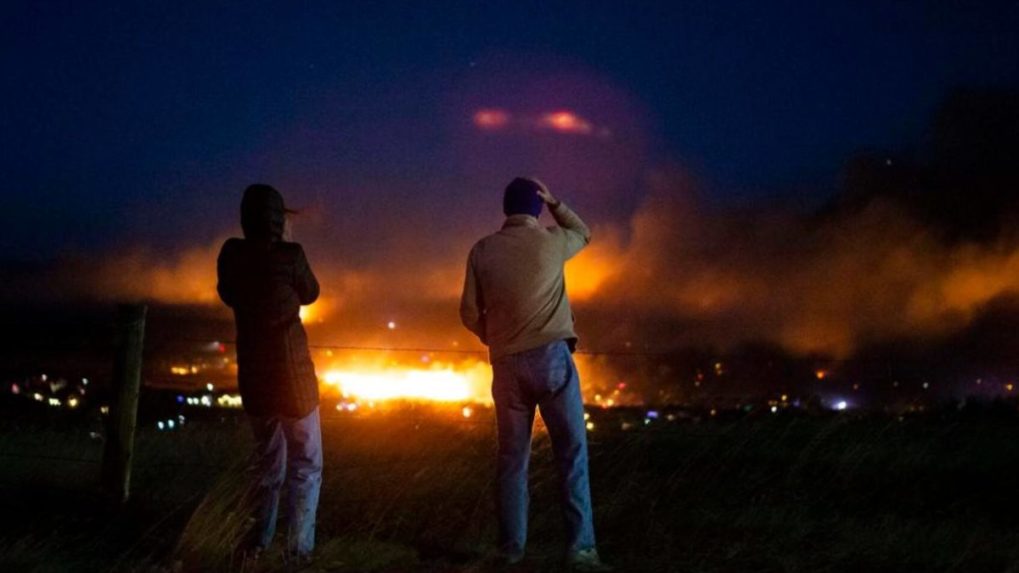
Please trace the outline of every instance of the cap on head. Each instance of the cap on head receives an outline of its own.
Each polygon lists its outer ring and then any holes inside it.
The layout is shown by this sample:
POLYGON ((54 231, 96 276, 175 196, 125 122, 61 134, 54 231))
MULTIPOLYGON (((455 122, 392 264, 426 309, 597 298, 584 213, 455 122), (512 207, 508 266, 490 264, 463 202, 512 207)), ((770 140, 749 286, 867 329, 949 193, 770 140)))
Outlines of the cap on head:
POLYGON ((505 188, 503 203, 503 210, 505 215, 526 214, 536 217, 540 215, 544 203, 537 193, 540 187, 536 182, 530 179, 517 177, 505 188))

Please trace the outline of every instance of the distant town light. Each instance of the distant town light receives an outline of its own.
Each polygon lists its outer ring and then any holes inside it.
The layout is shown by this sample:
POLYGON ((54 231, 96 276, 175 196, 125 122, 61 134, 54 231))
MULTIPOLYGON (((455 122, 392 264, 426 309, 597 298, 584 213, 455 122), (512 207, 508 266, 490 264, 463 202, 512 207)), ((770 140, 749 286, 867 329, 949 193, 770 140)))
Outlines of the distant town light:
POLYGON ((847 409, 848 408, 848 404, 845 400, 841 400, 835 403, 835 409, 839 411, 843 411, 847 409))
POLYGON ((218 406, 225 408, 238 408, 242 407, 242 399, 239 395, 223 394, 217 398, 216 402, 218 406))

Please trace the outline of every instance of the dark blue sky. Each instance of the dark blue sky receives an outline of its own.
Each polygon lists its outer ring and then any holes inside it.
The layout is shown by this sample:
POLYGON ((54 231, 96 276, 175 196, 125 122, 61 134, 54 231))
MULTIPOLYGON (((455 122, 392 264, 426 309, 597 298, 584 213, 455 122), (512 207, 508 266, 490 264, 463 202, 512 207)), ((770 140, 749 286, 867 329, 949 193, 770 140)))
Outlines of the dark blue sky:
MULTIPOLYGON (((0 109, 0 170, 4 175, 0 259, 46 259, 64 252, 114 248, 125 243, 171 248, 211 241, 236 227, 236 204, 244 184, 259 179, 275 184, 295 203, 339 222, 321 238, 350 241, 352 237, 384 238, 386 229, 427 224, 487 207, 503 183, 519 172, 536 172, 600 220, 629 214, 648 191, 644 179, 652 170, 679 165, 693 172, 713 201, 746 203, 797 190, 808 203, 831 193, 841 161, 860 147, 899 148, 919 140, 936 104, 956 85, 1016 85, 1019 79, 1019 2, 732 2, 708 1, 631 3, 323 3, 301 8, 247 5, 245 9, 220 9, 203 2, 126 3, 115 8, 79 2, 5 3, 0 14, 0 63, 4 69, 0 109), (470 119, 479 108, 501 108, 524 118, 566 108, 613 134, 603 139, 529 130, 481 134, 470 119)), ((464 230, 470 234, 492 223, 490 216, 464 230)))

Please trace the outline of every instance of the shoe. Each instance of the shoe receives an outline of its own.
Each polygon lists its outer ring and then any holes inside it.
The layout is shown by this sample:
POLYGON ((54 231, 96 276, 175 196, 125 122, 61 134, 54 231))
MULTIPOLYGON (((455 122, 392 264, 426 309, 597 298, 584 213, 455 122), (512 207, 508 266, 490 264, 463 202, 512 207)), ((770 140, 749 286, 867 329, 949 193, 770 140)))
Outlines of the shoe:
POLYGON ((594 547, 589 549, 576 551, 569 556, 568 561, 569 570, 577 572, 605 572, 614 571, 613 567, 601 561, 597 551, 594 547))

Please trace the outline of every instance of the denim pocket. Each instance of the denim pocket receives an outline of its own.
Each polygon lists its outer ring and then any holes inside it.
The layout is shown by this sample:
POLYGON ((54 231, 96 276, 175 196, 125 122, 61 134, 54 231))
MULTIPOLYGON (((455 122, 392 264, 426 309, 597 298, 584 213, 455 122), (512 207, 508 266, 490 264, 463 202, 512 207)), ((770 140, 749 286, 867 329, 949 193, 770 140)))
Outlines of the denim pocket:
POLYGON ((559 341, 548 345, 542 355, 543 364, 540 369, 542 373, 542 385, 544 390, 553 394, 559 393, 567 384, 571 377, 572 362, 567 343, 559 341))

